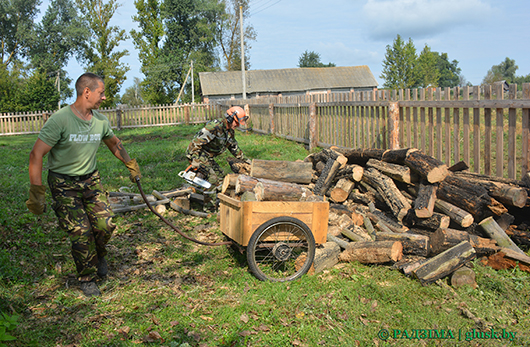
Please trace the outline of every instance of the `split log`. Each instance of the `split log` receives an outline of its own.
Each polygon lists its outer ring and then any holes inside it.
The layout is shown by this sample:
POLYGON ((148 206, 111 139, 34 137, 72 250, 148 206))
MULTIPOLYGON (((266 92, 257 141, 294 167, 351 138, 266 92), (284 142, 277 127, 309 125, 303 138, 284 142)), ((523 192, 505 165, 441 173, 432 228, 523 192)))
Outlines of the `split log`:
MULTIPOLYGON (((189 210, 190 208, 190 199, 186 196, 179 196, 174 199, 173 198, 173 203, 174 203, 179 206, 183 209, 185 210, 189 210)), ((163 195, 166 196, 168 195, 163 195)))
POLYGON ((416 217, 421 218, 428 218, 432 216, 434 212, 434 208, 436 199, 437 184, 430 184, 421 182, 419 186, 417 197, 414 201, 414 210, 416 217))
POLYGON ((462 178, 473 184, 479 185, 487 190, 490 195, 499 201, 504 204, 521 208, 525 206, 528 198, 528 194, 526 189, 519 186, 498 182, 487 179, 486 176, 469 175, 468 173, 463 173, 459 172, 454 174, 455 176, 462 178))
MULTIPOLYGON (((187 210, 182 208, 171 201, 169 201, 170 207, 175 210, 182 213, 189 215, 191 215, 201 217, 208 217, 208 213, 200 212, 192 210, 187 210)), ((164 195, 161 193, 155 190, 153 190, 153 195, 159 199, 166 199, 164 195)))
POLYGON ((231 157, 227 157, 227 161, 232 171, 237 174, 242 174, 249 175, 250 173, 251 164, 249 164, 243 160, 231 157))
POLYGON ((224 177, 222 185, 221 192, 222 193, 228 196, 227 192, 234 190, 236 185, 239 174, 228 174, 224 177))
POLYGON ((395 262, 401 259, 403 255, 403 248, 401 242, 389 241, 375 241, 371 242, 356 242, 350 243, 346 249, 340 255, 339 260, 346 262, 350 262, 357 261, 364 264, 379 264, 391 262, 395 262))
POLYGON ((331 200, 337 203, 341 203, 345 201, 347 199, 355 184, 351 180, 347 178, 342 178, 344 179, 340 179, 334 187, 330 189, 330 192, 329 192, 331 200))
MULTIPOLYGON (((121 213, 140 210, 143 209, 148 208, 147 204, 142 204, 134 205, 130 206, 113 208, 112 211, 115 213, 121 213)), ((161 199, 163 200, 158 200, 150 203, 151 206, 154 207, 161 204, 166 204, 170 202, 170 199, 161 199)))
POLYGON ((401 149, 394 149, 386 150, 383 154, 381 158, 381 160, 388 163, 392 163, 401 165, 405 165, 405 160, 407 156, 411 153, 419 150, 415 148, 403 148, 401 149))
POLYGON ((263 160, 253 159, 252 162, 250 172, 250 176, 257 178, 261 178, 284 182, 304 184, 308 184, 311 182, 313 171, 313 167, 311 163, 305 162, 280 161, 270 160, 263 160))
POLYGON ((395 180, 409 184, 413 183, 418 181, 418 177, 415 173, 411 172, 410 167, 387 162, 381 161, 375 159, 371 159, 367 162, 366 166, 376 169, 387 176, 395 180))
POLYGON ((398 241, 402 243, 403 249, 403 254, 409 254, 421 256, 427 257, 430 248, 429 243, 429 237, 422 235, 406 233, 387 233, 381 232, 376 234, 375 241, 398 241))
POLYGON ((425 257, 406 255, 400 261, 395 263, 393 266, 398 269, 402 271, 406 276, 411 276, 415 270, 421 266, 427 260, 425 257))
POLYGON ((447 167, 444 163, 439 160, 435 158, 425 154, 421 151, 413 151, 407 155, 404 163, 416 172, 430 183, 434 183, 443 181, 449 173, 447 167))
POLYGON ((455 246, 461 242, 465 241, 469 241, 473 248, 474 248, 478 255, 488 255, 497 252, 499 248, 494 240, 470 234, 464 231, 448 228, 440 228, 430 235, 430 242, 432 254, 438 254, 443 252, 450 248, 455 246))
POLYGON ((388 216, 383 212, 379 210, 374 210, 366 214, 374 224, 383 224, 389 228, 392 232, 401 233, 408 232, 409 228, 388 216))
POLYGON ((486 189, 478 185, 470 183, 452 174, 446 177, 447 178, 440 183, 437 192, 437 197, 463 209, 472 214, 474 218, 480 220, 491 215, 492 213, 499 216, 507 212, 506 207, 489 195, 486 189))
POLYGON ((396 186, 393 180, 387 176, 382 174, 377 170, 373 168, 369 168, 364 171, 363 180, 365 182, 376 188, 377 192, 382 196, 385 202, 391 210, 395 217, 400 221, 401 221, 408 212, 411 207, 410 205, 401 192, 396 186))
POLYGON ((253 190, 256 196, 257 201, 303 201, 313 194, 313 193, 304 187, 296 184, 265 179, 260 178, 255 186, 253 190))
POLYGON ((530 266, 530 257, 523 253, 523 254, 520 253, 513 250, 509 248, 501 248, 500 252, 504 253, 506 258, 514 260, 519 262, 527 266, 530 266))
POLYGON ((465 240, 457 245, 429 259, 416 269, 413 273, 423 286, 427 285, 450 274, 462 266, 469 261, 473 260, 476 256, 476 252, 470 243, 465 240))
POLYGON ((500 227, 492 217, 488 217, 479 223, 479 226, 481 226, 487 235, 491 238, 495 240, 500 247, 508 248, 520 253, 525 254, 510 238, 500 227))
POLYGON ((314 194, 319 195, 325 195, 332 182, 340 167, 344 166, 348 160, 344 156, 340 155, 333 159, 329 159, 326 163, 326 165, 316 183, 315 182, 314 194))
POLYGON ((196 189, 193 187, 189 187, 185 188, 180 188, 168 191, 161 191, 160 193, 169 198, 176 197, 186 196, 193 193, 196 193, 196 189))

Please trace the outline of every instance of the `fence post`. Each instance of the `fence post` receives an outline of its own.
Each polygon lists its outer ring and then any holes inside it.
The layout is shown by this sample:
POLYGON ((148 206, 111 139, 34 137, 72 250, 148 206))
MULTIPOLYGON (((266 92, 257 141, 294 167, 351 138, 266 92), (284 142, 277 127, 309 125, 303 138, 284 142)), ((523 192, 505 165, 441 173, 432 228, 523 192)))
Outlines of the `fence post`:
POLYGON ((120 108, 117 108, 116 114, 117 120, 117 130, 119 131, 121 130, 122 120, 122 112, 120 108))
POLYGON ((269 132, 270 134, 274 134, 275 130, 274 115, 274 104, 272 103, 270 104, 269 105, 269 109, 270 127, 269 132))
POLYGON ((189 105, 186 104, 184 107, 184 116, 185 124, 188 125, 190 124, 190 110, 189 105))
POLYGON ((400 149, 399 136, 399 102, 388 102, 388 107, 389 112, 388 119, 389 143, 389 149, 400 149))
POLYGON ((318 132, 316 107, 316 103, 311 103, 309 107, 309 149, 310 151, 317 147, 318 147, 318 132))

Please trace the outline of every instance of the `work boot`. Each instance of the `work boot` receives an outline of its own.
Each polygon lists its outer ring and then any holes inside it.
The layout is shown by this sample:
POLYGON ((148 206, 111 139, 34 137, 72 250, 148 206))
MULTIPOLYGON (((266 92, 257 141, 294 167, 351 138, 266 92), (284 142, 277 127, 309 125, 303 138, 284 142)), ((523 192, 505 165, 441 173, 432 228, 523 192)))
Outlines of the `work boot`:
POLYGON ((83 293, 86 297, 99 296, 101 293, 97 285, 94 281, 84 281, 80 283, 80 288, 83 292, 83 293))
POLYGON ((98 276, 103 278, 104 277, 108 274, 108 266, 105 257, 100 257, 99 260, 97 267, 97 274, 98 276))

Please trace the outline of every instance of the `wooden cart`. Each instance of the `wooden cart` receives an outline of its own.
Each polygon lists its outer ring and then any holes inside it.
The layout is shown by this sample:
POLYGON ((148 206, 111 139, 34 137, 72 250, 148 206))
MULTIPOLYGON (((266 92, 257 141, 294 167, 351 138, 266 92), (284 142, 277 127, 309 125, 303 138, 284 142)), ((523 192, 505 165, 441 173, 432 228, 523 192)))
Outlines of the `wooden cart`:
POLYGON ((326 242, 329 212, 329 202, 255 201, 241 201, 223 194, 217 194, 220 201, 220 220, 222 232, 240 246, 246 247, 247 259, 251 271, 259 280, 286 281, 297 279, 308 271, 312 264, 314 257, 316 245, 326 242))

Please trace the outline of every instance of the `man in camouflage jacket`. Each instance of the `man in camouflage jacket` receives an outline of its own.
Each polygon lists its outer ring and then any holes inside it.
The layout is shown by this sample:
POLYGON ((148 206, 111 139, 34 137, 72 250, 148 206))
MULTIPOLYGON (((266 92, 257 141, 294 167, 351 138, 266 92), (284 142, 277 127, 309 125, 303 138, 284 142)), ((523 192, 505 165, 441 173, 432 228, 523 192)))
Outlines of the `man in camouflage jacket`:
POLYGON ((213 120, 207 123, 195 136, 189 145, 186 151, 186 156, 190 163, 193 169, 198 170, 206 175, 208 180, 212 185, 217 186, 223 178, 225 174, 218 164, 214 159, 228 149, 235 158, 251 163, 246 157, 236 141, 234 129, 242 125, 245 126, 248 119, 249 118, 241 107, 235 106, 227 110, 225 117, 213 120))

